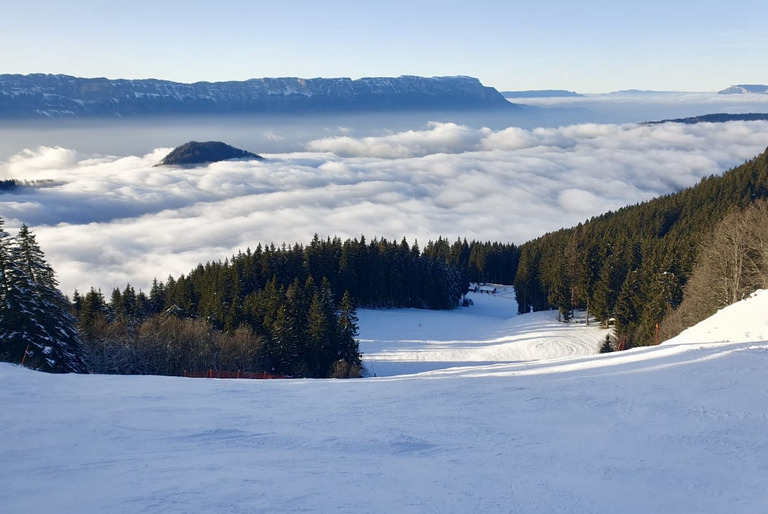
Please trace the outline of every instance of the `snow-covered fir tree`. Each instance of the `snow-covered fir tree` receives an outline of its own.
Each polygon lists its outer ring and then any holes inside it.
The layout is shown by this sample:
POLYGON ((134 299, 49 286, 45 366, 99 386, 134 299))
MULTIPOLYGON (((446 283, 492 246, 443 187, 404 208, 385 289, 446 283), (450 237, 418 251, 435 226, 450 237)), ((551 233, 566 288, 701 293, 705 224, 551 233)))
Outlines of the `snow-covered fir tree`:
POLYGON ((16 237, 12 237, 0 226, 0 358, 6 361, 24 364, 30 368, 51 372, 84 372, 88 370, 84 358, 85 352, 77 330, 76 320, 69 311, 69 303, 59 289, 53 270, 48 264, 34 236, 25 224, 16 237))
POLYGON ((339 307, 337 327, 338 333, 338 352, 337 357, 345 362, 359 365, 361 361, 358 344, 356 340, 358 333, 358 321, 356 308, 348 292, 345 292, 339 307))
POLYGON ((13 288, 22 273, 12 256, 12 239, 9 233, 3 229, 4 221, 0 217, 0 358, 5 361, 22 362, 24 348, 19 352, 12 345, 9 337, 12 324, 12 314, 15 307, 14 303, 15 297, 13 288))

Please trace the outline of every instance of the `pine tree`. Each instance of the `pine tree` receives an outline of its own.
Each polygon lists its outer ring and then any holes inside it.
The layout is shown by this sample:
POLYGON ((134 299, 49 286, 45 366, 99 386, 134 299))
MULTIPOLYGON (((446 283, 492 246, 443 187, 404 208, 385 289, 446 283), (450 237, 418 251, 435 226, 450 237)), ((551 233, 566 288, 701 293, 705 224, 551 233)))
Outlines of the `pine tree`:
POLYGON ((272 338, 271 345, 268 346, 269 353, 266 360, 272 367, 273 371, 293 375, 306 376, 309 372, 303 359, 306 339, 306 315, 307 309, 305 292, 296 278, 288 288, 285 293, 284 301, 279 309, 271 330, 272 338))
POLYGON ((358 343, 356 339, 358 332, 358 320, 355 308, 348 292, 345 292, 339 307, 339 312, 337 324, 338 336, 338 342, 336 358, 351 364, 359 365, 361 362, 361 357, 358 343))
POLYGON ((614 348, 612 343, 611 340, 610 334, 606 334, 606 336, 604 340, 599 349, 599 353, 609 353, 614 351, 614 348))
POLYGON ((150 291, 147 314, 152 315, 160 313, 164 310, 166 292, 165 285, 154 278, 152 284, 150 291))
POLYGON ((0 217, 0 360, 19 363, 23 360, 26 344, 13 345, 8 337, 12 326, 16 299, 13 294, 12 287, 22 273, 17 263, 12 257, 11 236, 3 229, 4 221, 0 217))
POLYGON ((97 290, 92 287, 88 293, 81 299, 78 311, 78 322, 80 331, 86 340, 89 340, 94 334, 96 326, 106 320, 108 311, 103 295, 100 290, 97 290))
POLYGON ((26 365, 32 368, 52 372, 85 372, 87 368, 84 357, 85 351, 78 333, 75 319, 69 310, 69 303, 60 291, 52 269, 44 259, 44 255, 29 228, 25 224, 10 244, 2 244, 2 259, 7 261, 4 272, 4 306, 0 328, 0 339, 4 348, 3 353, 7 360, 24 360, 26 365))
POLYGON ((616 331, 623 336, 629 336, 628 345, 625 345, 625 349, 635 346, 635 341, 631 338, 637 326, 638 313, 643 303, 639 295, 639 291, 641 283, 638 270, 632 270, 627 275, 621 287, 616 303, 616 331))
POLYGON ((315 377, 323 377, 328 375, 332 361, 330 349, 334 340, 333 324, 323 303, 320 293, 316 292, 312 297, 307 315, 307 341, 304 359, 307 364, 309 375, 315 377))

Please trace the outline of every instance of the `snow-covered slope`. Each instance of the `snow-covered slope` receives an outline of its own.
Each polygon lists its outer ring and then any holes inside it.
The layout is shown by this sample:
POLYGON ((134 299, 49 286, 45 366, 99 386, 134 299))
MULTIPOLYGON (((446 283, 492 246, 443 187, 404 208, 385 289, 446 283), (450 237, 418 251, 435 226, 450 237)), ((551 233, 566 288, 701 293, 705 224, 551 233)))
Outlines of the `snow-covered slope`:
POLYGON ((477 313, 486 312, 488 328, 467 310, 454 313, 455 318, 417 318, 414 312, 360 313, 370 363, 390 362, 371 348, 377 339, 394 360, 397 336, 413 334, 404 345, 420 351, 450 345, 458 367, 446 366, 419 374, 351 380, 240 381, 149 377, 47 375, 8 365, 0 365, 0 512, 481 512, 662 512, 763 513, 768 502, 768 440, 768 389, 766 385, 768 292, 764 291, 657 347, 615 353, 522 362, 485 363, 472 360, 481 346, 494 347, 495 337, 524 344, 548 330, 540 320, 534 332, 503 335, 493 331, 525 326, 531 315, 508 319, 508 299, 490 296, 476 303, 477 313), (478 336, 458 344, 473 326, 478 336))
POLYGON ((569 324, 556 322, 557 312, 540 312, 517 316, 517 305, 512 287, 489 286, 484 288, 486 292, 470 294, 473 306, 452 311, 431 311, 415 309, 385 311, 364 309, 359 312, 360 324, 360 344, 368 374, 378 376, 401 375, 457 366, 526 361, 595 354, 607 333, 595 323, 587 325, 582 313, 577 313, 577 317, 569 324))
POLYGON ((692 344, 726 342, 761 342, 768 341, 768 290, 760 290, 752 295, 749 299, 722 310, 711 317, 686 330, 676 337, 667 341, 664 345, 683 344, 692 344))

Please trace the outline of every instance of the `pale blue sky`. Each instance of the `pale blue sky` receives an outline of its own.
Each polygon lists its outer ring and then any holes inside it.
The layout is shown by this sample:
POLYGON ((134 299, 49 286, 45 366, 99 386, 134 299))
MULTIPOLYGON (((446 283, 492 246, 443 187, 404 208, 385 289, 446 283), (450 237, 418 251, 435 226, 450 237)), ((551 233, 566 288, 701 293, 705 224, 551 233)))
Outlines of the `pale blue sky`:
POLYGON ((643 2, 542 0, 537 1, 457 0, 361 0, 287 1, 116 0, 101 2, 89 0, 0 0, 0 73, 64 73, 83 77, 138 78, 163 78, 182 82, 236 80, 258 77, 345 77, 416 75, 471 75, 500 90, 535 89, 564 89, 597 93, 629 88, 667 90, 715 91, 736 83, 768 83, 768 2, 760 0, 726 2, 647 0, 643 2))

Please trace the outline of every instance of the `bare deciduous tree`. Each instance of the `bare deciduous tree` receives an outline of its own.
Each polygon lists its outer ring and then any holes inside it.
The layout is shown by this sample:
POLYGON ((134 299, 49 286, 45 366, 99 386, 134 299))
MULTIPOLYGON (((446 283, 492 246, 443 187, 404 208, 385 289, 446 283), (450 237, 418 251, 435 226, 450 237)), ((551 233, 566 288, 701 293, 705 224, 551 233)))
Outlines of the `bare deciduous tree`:
POLYGON ((680 307, 666 319, 662 325, 662 339, 667 339, 711 315, 720 309, 745 298, 758 289, 768 287, 768 202, 760 201, 752 204, 745 211, 734 211, 724 218, 714 229, 710 240, 703 244, 691 277, 686 285, 684 299, 680 307))

